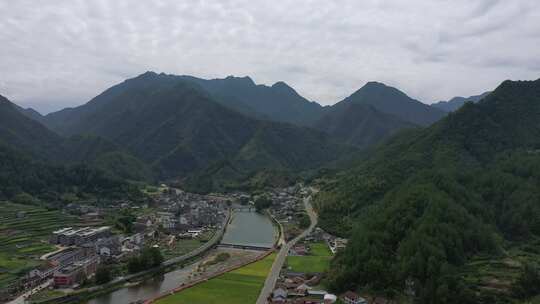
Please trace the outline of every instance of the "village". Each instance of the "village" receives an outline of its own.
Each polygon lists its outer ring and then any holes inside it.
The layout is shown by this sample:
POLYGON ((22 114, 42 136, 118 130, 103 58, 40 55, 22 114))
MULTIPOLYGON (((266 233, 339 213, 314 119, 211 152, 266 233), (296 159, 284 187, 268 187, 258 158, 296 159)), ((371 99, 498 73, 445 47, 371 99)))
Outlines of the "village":
MULTIPOLYGON (((74 215, 81 219, 79 225, 63 227, 50 233, 47 242, 56 249, 40 257, 40 265, 30 270, 19 280, 10 286, 9 291, 13 293, 35 289, 72 289, 91 286, 99 269, 114 265, 114 276, 121 278, 130 274, 127 264, 130 258, 140 255, 143 248, 158 248, 164 259, 177 257, 195 250, 209 241, 216 232, 223 227, 232 201, 238 200, 238 193, 227 196, 208 196, 189 193, 162 185, 159 190, 152 194, 148 203, 141 206, 127 201, 119 201, 106 207, 83 203, 72 203, 65 206, 62 212, 69 215, 74 215)), ((27 215, 20 211, 16 216, 22 219, 27 215)), ((114 281, 116 277, 111 277, 109 281, 114 281)))
MULTIPOLYGON (((299 236, 311 224, 302 200, 311 194, 309 188, 299 186, 271 189, 254 194, 238 193, 203 195, 190 193, 163 185, 150 193, 148 202, 141 205, 126 201, 119 201, 107 206, 82 203, 70 203, 61 212, 81 218, 80 223, 60 228, 51 232, 46 241, 57 249, 40 257, 40 265, 30 270, 19 282, 19 290, 35 290, 38 296, 51 291, 69 292, 77 289, 98 286, 97 273, 104 268, 114 269, 108 282, 123 280, 135 275, 130 269, 130 260, 141 255, 144 248, 153 248, 160 252, 163 261, 181 261, 183 256, 195 252, 206 246, 214 248, 206 254, 199 257, 197 262, 191 265, 182 285, 221 273, 251 260, 256 260, 271 248, 256 248, 252 246, 229 245, 224 243, 210 243, 211 239, 222 239, 216 234, 224 229, 234 209, 238 212, 253 211, 257 208, 257 200, 263 197, 269 202, 261 214, 267 213, 274 223, 276 231, 280 231, 280 240, 276 239, 274 245, 279 250, 281 245, 299 236)), ((291 248, 267 303, 301 303, 305 304, 326 303, 344 303, 351 304, 384 303, 380 301, 369 300, 351 291, 338 296, 328 293, 324 287, 324 277, 329 268, 332 257, 346 246, 347 240, 333 236, 320 228, 316 227, 291 248)), ((22 218, 26 215, 16 214, 22 218)))

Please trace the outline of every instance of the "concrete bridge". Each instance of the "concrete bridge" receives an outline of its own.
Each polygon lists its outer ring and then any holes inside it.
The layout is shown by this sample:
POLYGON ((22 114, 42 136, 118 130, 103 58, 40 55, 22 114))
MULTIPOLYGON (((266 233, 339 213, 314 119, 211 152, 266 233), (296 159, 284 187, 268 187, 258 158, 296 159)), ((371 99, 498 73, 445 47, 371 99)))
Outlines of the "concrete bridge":
POLYGON ((253 206, 238 206, 240 207, 235 207, 234 206, 233 211, 240 212, 251 212, 256 211, 256 208, 253 206))
POLYGON ((272 248, 271 246, 266 247, 264 246, 244 245, 236 244, 221 243, 217 246, 219 247, 226 248, 231 248, 240 249, 249 250, 266 251, 272 248))

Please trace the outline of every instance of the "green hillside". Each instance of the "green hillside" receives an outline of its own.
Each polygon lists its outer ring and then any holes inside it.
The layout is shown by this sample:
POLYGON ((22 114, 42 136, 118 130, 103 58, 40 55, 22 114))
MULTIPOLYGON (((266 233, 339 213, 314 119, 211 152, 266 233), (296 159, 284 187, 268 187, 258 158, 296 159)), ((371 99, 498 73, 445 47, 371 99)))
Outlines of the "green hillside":
POLYGON ((404 121, 396 116, 384 113, 377 110, 373 106, 349 102, 342 102, 326 110, 326 114, 314 124, 314 127, 321 131, 329 134, 334 138, 346 143, 362 148, 368 148, 386 139, 400 130, 408 128, 418 127, 418 125, 404 121))
POLYGON ((427 129, 407 132, 396 137, 348 171, 337 176, 327 184, 317 199, 322 224, 326 229, 351 237, 348 249, 334 260, 335 271, 330 278, 334 289, 354 288, 360 286, 391 296, 409 290, 420 303, 486 303, 498 298, 502 303, 518 296, 515 291, 520 269, 539 252, 537 240, 540 235, 540 174, 540 80, 532 82, 505 82, 478 104, 468 103, 459 110, 427 129), (485 269, 470 264, 483 256, 494 262, 482 264, 485 269), (499 267, 506 258, 513 267, 499 267), (500 276, 501 272, 514 275, 500 276))
POLYGON ((49 115, 49 126, 65 135, 82 134, 101 137, 123 148, 153 168, 159 178, 180 181, 192 185, 204 184, 215 185, 227 180, 243 180, 259 171, 272 170, 304 170, 313 169, 337 159, 354 150, 333 140, 322 132, 289 124, 257 120, 230 109, 217 102, 194 82, 173 76, 148 72, 111 88, 99 95, 87 104, 80 107, 49 115), (198 182, 193 182, 195 176, 198 182))
POLYGON ((380 112, 398 117, 402 120, 413 124, 427 126, 437 121, 445 116, 445 112, 437 108, 425 104, 411 98, 401 91, 397 89, 378 82, 368 82, 367 84, 339 103, 334 106, 336 106, 342 103, 353 103, 366 105, 370 105, 380 112))

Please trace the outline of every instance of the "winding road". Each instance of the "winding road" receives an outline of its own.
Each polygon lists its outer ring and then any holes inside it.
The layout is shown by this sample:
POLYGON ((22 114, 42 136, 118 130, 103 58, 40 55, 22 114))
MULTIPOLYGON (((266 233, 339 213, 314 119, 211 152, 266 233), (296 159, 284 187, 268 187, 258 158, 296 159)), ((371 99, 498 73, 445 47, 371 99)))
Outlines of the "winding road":
POLYGON ((291 248, 300 240, 308 236, 317 224, 317 216, 312 207, 311 202, 311 195, 303 199, 305 208, 311 221, 310 226, 303 232, 298 236, 289 242, 282 246, 280 250, 277 255, 270 272, 266 279, 265 283, 257 300, 256 304, 266 304, 268 298, 271 294, 275 286, 281 270, 288 254, 290 248, 291 248))

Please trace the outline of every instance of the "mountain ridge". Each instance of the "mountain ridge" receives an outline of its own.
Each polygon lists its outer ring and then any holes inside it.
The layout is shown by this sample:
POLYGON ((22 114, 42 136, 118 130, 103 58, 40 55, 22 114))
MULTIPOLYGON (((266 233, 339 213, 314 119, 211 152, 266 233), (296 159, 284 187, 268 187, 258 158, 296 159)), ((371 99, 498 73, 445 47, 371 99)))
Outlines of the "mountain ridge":
POLYGON ((440 101, 436 103, 432 104, 432 106, 440 109, 447 112, 451 112, 456 110, 461 107, 465 103, 469 101, 475 103, 479 101, 484 98, 492 92, 488 91, 481 94, 467 97, 456 96, 447 101, 440 101))

